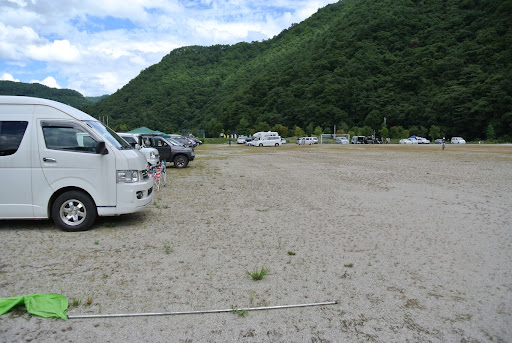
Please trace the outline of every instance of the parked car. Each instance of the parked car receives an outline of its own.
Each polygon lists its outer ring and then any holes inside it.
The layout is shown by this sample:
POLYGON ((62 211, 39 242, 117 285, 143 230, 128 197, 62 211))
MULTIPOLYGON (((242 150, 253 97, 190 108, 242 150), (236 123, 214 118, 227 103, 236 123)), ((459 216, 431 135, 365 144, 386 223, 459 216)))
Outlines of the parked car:
POLYGON ((143 136, 144 143, 147 145, 157 149, 159 152, 161 161, 172 162, 176 168, 183 168, 187 167, 188 163, 194 160, 195 156, 195 152, 192 148, 177 144, 160 136, 143 136))
POLYGON ((137 149, 144 154, 147 160, 149 165, 155 166, 160 163, 160 158, 158 150, 154 148, 145 146, 142 140, 142 134, 119 133, 117 134, 130 144, 133 148, 137 149))
POLYGON ((311 145, 315 144, 314 137, 301 137, 297 139, 297 144, 302 145, 311 145))
POLYGON ((430 144, 430 140, 427 139, 422 137, 416 137, 416 138, 418 142, 418 144, 430 144))
POLYGON ((273 146, 277 147, 281 145, 281 137, 279 136, 266 136, 253 141, 252 145, 260 147, 267 146, 273 146))
POLYGON ((411 139, 412 138, 408 138, 404 139, 401 139, 399 142, 399 144, 416 144, 416 141, 411 139))
POLYGON ((200 145, 204 143, 199 139, 193 136, 192 136, 187 137, 196 143, 198 144, 195 146, 200 145))
POLYGON ((349 141, 347 137, 341 136, 343 137, 336 137, 335 142, 337 144, 349 144, 349 141))
POLYGON ((180 135, 175 134, 171 134, 170 137, 176 141, 180 142, 182 144, 191 148, 193 148, 197 147, 198 143, 191 139, 180 135))
POLYGON ((466 141, 461 137, 452 137, 451 140, 451 144, 466 144, 466 141))
POLYGON ((238 136, 237 140, 237 144, 245 144, 246 142, 247 137, 243 135, 239 136, 238 136))
POLYGON ((249 146, 253 144, 251 143, 254 139, 251 137, 247 137, 245 140, 245 145, 249 146))
POLYGON ((285 138, 281 138, 281 144, 286 144, 287 143, 285 138))
POLYGON ((365 136, 353 136, 351 139, 351 143, 354 144, 364 144, 365 142, 365 136))
POLYGON ((83 231, 91 227, 97 216, 113 216, 136 212, 153 202, 153 179, 149 177, 146 159, 142 153, 134 149, 113 131, 91 116, 77 109, 58 102, 38 98, 15 96, 0 96, 0 177, 2 181, 0 196, 0 219, 45 219, 52 218, 56 225, 65 231, 83 231))
POLYGON ((311 137, 313 141, 314 144, 318 144, 318 138, 316 137, 311 137))
POLYGON ((435 139, 434 144, 442 144, 443 143, 443 139, 439 138, 437 139, 435 139))

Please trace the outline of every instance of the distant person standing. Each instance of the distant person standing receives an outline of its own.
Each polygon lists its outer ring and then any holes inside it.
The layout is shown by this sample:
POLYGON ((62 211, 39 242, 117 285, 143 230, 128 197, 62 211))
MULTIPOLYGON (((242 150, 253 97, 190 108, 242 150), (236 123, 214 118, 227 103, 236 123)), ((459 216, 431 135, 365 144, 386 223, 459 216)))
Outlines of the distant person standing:
POLYGON ((443 137, 442 142, 442 150, 446 149, 445 148, 446 141, 445 137, 443 137))
POLYGON ((231 142, 232 142, 231 136, 229 136, 228 140, 229 146, 231 146, 231 142))

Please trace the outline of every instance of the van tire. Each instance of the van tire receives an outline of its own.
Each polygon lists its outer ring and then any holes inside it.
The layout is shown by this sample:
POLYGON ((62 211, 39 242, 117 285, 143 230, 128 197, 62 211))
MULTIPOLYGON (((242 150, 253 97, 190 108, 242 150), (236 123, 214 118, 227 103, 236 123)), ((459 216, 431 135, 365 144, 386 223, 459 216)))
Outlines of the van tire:
POLYGON ((279 143, 277 143, 276 142, 275 147, 278 147, 279 145, 279 143))
POLYGON ((68 191, 57 197, 52 206, 52 217, 56 225, 64 231, 73 232, 80 231, 84 231, 90 228, 96 219, 97 215, 97 210, 93 201, 90 196, 80 191, 68 191), (71 217, 67 217, 70 215, 74 215, 71 217))
POLYGON ((173 161, 175 168, 183 168, 187 167, 189 161, 187 157, 184 155, 179 155, 175 157, 173 161))
POLYGON ((260 142, 259 147, 263 147, 263 144, 261 143, 260 142))

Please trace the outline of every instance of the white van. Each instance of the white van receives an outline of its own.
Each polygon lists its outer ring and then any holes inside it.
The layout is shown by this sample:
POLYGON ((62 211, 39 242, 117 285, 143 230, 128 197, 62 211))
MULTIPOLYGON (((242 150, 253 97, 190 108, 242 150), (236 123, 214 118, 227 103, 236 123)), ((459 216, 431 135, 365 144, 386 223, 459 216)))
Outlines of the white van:
POLYGON ((139 151, 134 149, 114 132, 92 117, 72 107, 53 101, 35 98, 12 96, 0 96, 0 178, 2 182, 2 189, 0 193, 0 219, 41 219, 52 218, 58 227, 66 231, 80 231, 88 229, 98 216, 119 215, 138 211, 153 201, 153 179, 148 175, 146 158, 139 151))
POLYGON ((261 147, 266 146, 273 146, 277 147, 282 145, 280 136, 264 136, 266 137, 261 137, 256 139, 251 142, 253 146, 257 146, 261 147))
POLYGON ((119 133, 117 134, 126 141, 134 148, 139 150, 145 157, 147 161, 150 166, 157 166, 160 162, 160 158, 158 150, 156 148, 148 147, 143 142, 141 134, 123 133, 119 133))
POLYGON ((311 145, 315 144, 315 142, 314 137, 301 137, 297 140, 297 144, 302 145, 311 145))
POLYGON ((466 144, 466 141, 461 137, 452 137, 451 140, 451 144, 466 144))

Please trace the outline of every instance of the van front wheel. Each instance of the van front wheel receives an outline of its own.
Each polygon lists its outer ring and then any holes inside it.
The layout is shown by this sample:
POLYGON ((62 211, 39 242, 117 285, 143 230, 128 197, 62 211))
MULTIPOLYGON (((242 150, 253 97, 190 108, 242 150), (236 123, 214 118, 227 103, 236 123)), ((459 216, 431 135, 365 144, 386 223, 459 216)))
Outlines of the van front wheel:
POLYGON ((52 217, 56 225, 65 231, 84 231, 90 228, 94 222, 97 216, 97 213, 95 205, 92 199, 85 193, 78 191, 69 191, 60 195, 55 201, 52 206, 52 217))

